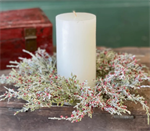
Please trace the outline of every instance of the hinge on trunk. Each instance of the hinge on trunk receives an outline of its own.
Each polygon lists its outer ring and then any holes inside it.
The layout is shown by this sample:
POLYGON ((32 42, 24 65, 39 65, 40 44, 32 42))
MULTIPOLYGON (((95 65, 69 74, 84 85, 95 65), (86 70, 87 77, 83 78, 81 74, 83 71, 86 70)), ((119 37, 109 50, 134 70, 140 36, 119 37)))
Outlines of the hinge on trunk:
POLYGON ((36 29, 34 28, 25 28, 24 31, 25 42, 25 46, 26 50, 31 51, 36 51, 37 49, 37 44, 36 37, 37 39, 36 33, 36 29))

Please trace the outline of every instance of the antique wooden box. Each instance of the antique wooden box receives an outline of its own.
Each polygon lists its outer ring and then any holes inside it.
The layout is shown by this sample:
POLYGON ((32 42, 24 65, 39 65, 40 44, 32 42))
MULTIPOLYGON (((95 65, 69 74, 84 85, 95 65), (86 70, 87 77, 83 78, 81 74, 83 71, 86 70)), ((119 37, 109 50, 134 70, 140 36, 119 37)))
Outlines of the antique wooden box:
POLYGON ((22 49, 25 49, 34 53, 37 49, 39 47, 46 50, 48 53, 52 54, 53 49, 52 38, 52 24, 45 15, 40 8, 32 8, 30 9, 24 9, 18 10, 6 11, 0 12, 0 48, 1 46, 0 55, 1 59, 0 60, 0 69, 6 69, 6 65, 8 65, 10 60, 18 60, 18 57, 29 57, 27 54, 22 52, 22 49))
MULTIPOLYGON (((0 131, 150 131, 150 125, 147 125, 147 116, 145 112, 142 108, 140 104, 135 104, 132 102, 127 102, 126 104, 131 112, 131 115, 125 114, 121 116, 115 115, 111 115, 108 113, 99 109, 94 109, 94 113, 92 119, 86 116, 81 122, 77 123, 73 123, 73 124, 68 121, 60 120, 62 121, 54 120, 49 120, 48 117, 59 117, 60 115, 69 116, 70 116, 71 113, 73 109, 71 106, 66 106, 60 107, 54 106, 50 108, 42 108, 33 112, 28 111, 24 113, 20 113, 14 116, 13 114, 22 107, 25 102, 25 101, 14 99, 13 99, 9 102, 5 101, 1 101, 0 104, 0 131)), ((116 48, 115 51, 120 52, 126 52, 131 53, 136 55, 136 57, 141 59, 139 62, 146 65, 150 68, 150 48, 116 48)), ((138 93, 146 98, 147 103, 150 108, 150 89, 148 88, 144 88, 140 90, 139 89, 138 93)), ((8 74, 10 70, 3 70, 5 71, 0 71, 0 75, 4 74, 8 74)), ((6 90, 2 87, 5 85, 0 85, 0 94, 1 94, 6 90)), ((10 85, 6 87, 12 88, 14 87, 10 85)), ((102 49, 104 48, 100 48, 98 49, 102 49)))

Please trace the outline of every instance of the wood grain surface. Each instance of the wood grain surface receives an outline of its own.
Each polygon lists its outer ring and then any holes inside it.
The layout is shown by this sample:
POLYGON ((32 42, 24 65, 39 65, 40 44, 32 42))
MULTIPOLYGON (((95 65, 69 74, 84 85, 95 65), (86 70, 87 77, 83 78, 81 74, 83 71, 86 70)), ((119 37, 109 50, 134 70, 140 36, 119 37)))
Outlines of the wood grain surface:
MULTIPOLYGON (((53 107, 49 108, 42 108, 33 112, 28 111, 24 113, 20 113, 14 116, 14 112, 18 110, 22 107, 25 102, 25 101, 21 100, 13 99, 9 102, 6 101, 0 102, 0 131, 150 131, 150 125, 147 125, 147 117, 140 104, 135 104, 132 102, 126 102, 128 109, 132 112, 131 115, 125 114, 123 116, 119 116, 111 115, 108 113, 99 109, 94 109, 94 113, 92 119, 86 116, 81 122, 77 123, 73 123, 73 124, 68 121, 63 120, 59 121, 55 120, 49 120, 48 117, 59 117, 60 115, 69 116, 73 110, 72 106, 68 106, 58 107, 54 105, 53 107)), ((143 55, 143 56, 140 62, 149 65, 150 63, 150 48, 116 48, 115 51, 122 52, 126 52, 134 54, 138 56, 143 55)), ((149 106, 150 106, 150 89, 146 88, 142 89, 137 92, 142 95, 146 98, 147 101, 149 106)), ((0 70, 0 75, 3 74, 7 74, 11 71, 9 70, 2 70, 1 72, 0 70)), ((0 88, 0 92, 1 94, 5 91, 3 87, 5 85, 1 85, 0 88)), ((101 50, 105 48, 106 47, 99 47, 97 48, 101 50)), ((8 88, 13 88, 13 86, 9 85, 8 88)))

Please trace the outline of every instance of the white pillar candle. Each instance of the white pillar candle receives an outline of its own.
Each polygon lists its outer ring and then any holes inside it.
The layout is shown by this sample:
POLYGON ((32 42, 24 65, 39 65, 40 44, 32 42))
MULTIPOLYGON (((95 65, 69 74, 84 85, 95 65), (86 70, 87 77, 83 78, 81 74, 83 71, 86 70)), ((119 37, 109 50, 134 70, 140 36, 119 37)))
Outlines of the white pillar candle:
POLYGON ((56 38, 57 44, 56 42, 57 52, 57 69, 58 75, 67 77, 68 78, 70 77, 72 73, 77 76, 77 78, 81 83, 85 80, 87 80, 90 86, 94 86, 95 85, 93 80, 96 78, 96 16, 92 14, 88 13, 65 13, 56 16, 56 38))

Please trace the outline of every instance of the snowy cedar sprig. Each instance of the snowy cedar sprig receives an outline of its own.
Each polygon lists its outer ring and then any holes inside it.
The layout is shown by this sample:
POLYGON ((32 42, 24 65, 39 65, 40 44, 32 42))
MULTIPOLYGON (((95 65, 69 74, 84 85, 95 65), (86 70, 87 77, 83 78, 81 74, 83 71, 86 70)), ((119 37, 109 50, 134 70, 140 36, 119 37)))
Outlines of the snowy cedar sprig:
POLYGON ((89 87, 87 80, 80 84, 76 76, 72 74, 68 80, 64 77, 57 75, 56 64, 57 64, 55 55, 50 57, 43 49, 38 49, 34 56, 31 52, 25 51, 23 52, 29 53, 32 57, 31 59, 21 58, 22 62, 9 62, 15 65, 9 66, 17 68, 17 70, 13 69, 12 70, 7 77, 3 75, 0 78, 0 84, 13 84, 16 88, 15 90, 3 87, 7 89, 6 93, 0 96, 0 101, 4 100, 8 98, 8 100, 13 97, 27 101, 22 109, 16 112, 15 114, 29 110, 33 111, 42 107, 51 107, 53 103, 57 103, 58 106, 63 106, 65 102, 73 105, 75 109, 70 116, 63 116, 63 114, 60 118, 54 117, 49 117, 49 119, 66 120, 73 122, 77 122, 81 121, 84 116, 87 115, 91 118, 93 113, 93 108, 97 107, 110 113, 111 114, 115 114, 122 115, 122 113, 131 113, 124 104, 125 101, 132 101, 136 103, 140 103, 143 108, 146 112, 148 117, 148 124, 149 122, 149 108, 145 102, 145 98, 139 95, 135 95, 133 91, 146 87, 150 88, 150 86, 141 84, 145 81, 150 81, 150 75, 144 70, 148 70, 146 66, 138 64, 136 59, 134 55, 130 54, 119 54, 111 50, 105 50, 97 53, 96 66, 97 79, 95 81, 95 87, 89 87))

